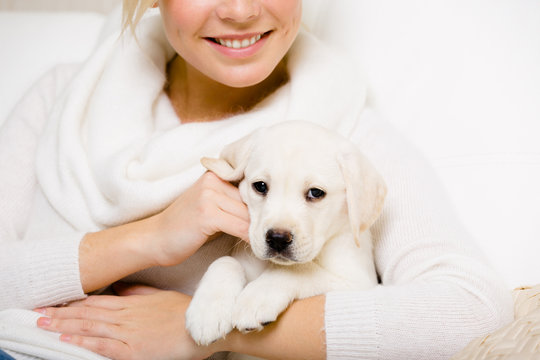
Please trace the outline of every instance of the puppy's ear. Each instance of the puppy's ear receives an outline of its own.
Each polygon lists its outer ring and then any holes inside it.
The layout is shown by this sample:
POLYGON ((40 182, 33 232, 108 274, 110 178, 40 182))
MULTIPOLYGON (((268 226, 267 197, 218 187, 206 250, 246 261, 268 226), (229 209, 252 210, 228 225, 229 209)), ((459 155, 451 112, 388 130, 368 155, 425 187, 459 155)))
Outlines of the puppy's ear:
POLYGON ((205 157, 201 159, 202 165, 207 169, 215 173, 219 177, 224 180, 232 182, 236 182, 242 180, 244 176, 244 171, 246 167, 254 140, 254 138, 258 132, 256 131, 226 146, 222 151, 219 159, 205 157))
POLYGON ((377 219, 382 211, 387 189, 383 179, 371 163, 356 149, 349 149, 338 156, 338 160, 343 176, 345 182, 349 219, 355 240, 358 246, 360 235, 362 232, 370 228, 377 219))

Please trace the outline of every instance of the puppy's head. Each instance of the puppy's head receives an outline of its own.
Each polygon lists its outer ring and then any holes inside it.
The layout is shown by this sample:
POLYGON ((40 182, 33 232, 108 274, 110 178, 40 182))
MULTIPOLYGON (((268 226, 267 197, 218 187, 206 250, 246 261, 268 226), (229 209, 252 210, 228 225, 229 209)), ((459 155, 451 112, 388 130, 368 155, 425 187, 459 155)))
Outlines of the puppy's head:
POLYGON ((307 122, 289 121, 267 128, 260 129, 228 146, 223 150, 219 159, 202 158, 203 165, 223 179, 230 181, 240 181, 239 188, 241 195, 249 210, 251 221, 249 234, 252 249, 257 257, 284 265, 309 262, 317 256, 327 240, 349 231, 358 242, 360 233, 368 229, 380 214, 387 188, 378 174, 352 143, 337 134, 319 126, 307 122))

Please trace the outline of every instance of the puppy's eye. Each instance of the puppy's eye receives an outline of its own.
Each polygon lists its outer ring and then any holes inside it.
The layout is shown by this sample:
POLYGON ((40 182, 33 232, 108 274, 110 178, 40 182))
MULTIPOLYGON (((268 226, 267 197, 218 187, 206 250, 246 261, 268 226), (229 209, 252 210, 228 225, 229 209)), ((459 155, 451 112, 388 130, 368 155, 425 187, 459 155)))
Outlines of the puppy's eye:
POLYGON ((268 187, 266 183, 262 181, 257 181, 252 184, 253 189, 258 193, 264 196, 265 195, 266 195, 268 191, 268 187))
POLYGON ((310 188, 306 194, 306 200, 311 201, 319 200, 325 197, 326 193, 325 191, 317 188, 310 188))

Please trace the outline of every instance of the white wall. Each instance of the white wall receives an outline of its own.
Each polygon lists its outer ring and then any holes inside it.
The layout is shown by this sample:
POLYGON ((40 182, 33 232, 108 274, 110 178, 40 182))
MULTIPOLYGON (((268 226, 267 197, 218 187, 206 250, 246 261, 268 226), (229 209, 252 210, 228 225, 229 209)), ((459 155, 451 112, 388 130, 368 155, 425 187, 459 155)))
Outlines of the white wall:
POLYGON ((121 0, 0 0, 0 11, 5 10, 28 11, 94 11, 106 13, 113 9, 116 6, 121 3, 121 0))

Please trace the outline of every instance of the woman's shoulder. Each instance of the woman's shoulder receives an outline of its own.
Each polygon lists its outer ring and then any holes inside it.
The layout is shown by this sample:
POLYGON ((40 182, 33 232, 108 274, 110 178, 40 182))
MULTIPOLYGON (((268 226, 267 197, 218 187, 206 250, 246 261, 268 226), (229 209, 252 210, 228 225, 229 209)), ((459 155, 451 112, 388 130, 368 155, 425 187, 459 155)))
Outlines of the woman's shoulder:
POLYGON ((66 88, 80 68, 81 64, 63 64, 55 66, 43 74, 29 89, 11 110, 3 125, 4 126, 10 126, 10 123, 23 121, 36 130, 40 129, 46 120, 46 116, 51 110, 58 97, 66 88))
POLYGON ((30 90, 28 94, 34 92, 38 92, 51 98, 56 98, 65 89, 83 65, 79 63, 71 63, 69 64, 60 64, 56 65, 43 74, 35 83, 30 90))
POLYGON ((354 126, 357 116, 364 107, 367 93, 366 81, 353 65, 353 60, 345 53, 333 48, 305 30, 301 30, 287 56, 287 66, 290 78, 289 83, 290 92, 288 94, 289 106, 295 118, 315 122, 345 134, 349 133, 354 126))

